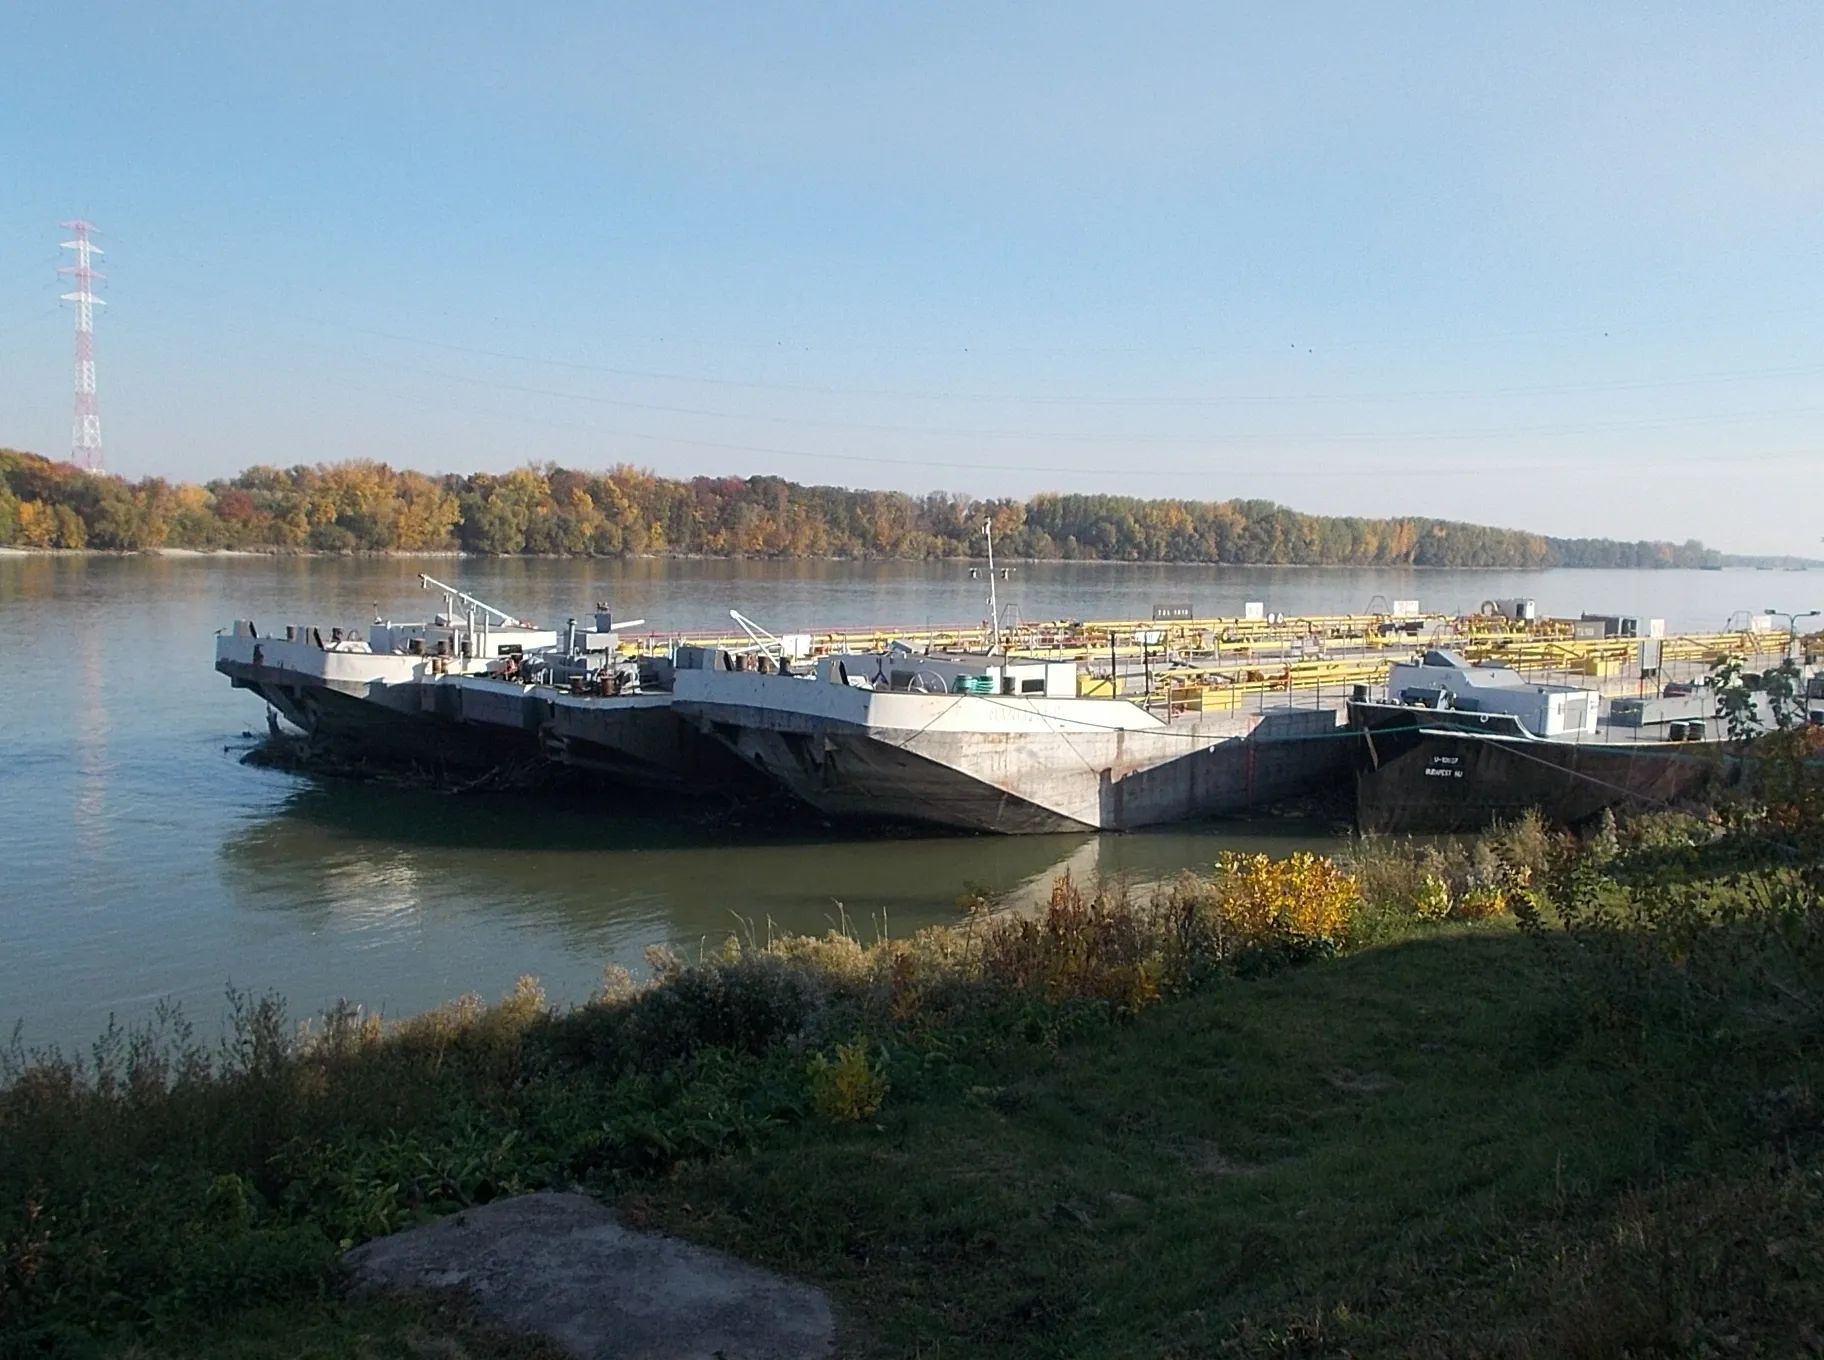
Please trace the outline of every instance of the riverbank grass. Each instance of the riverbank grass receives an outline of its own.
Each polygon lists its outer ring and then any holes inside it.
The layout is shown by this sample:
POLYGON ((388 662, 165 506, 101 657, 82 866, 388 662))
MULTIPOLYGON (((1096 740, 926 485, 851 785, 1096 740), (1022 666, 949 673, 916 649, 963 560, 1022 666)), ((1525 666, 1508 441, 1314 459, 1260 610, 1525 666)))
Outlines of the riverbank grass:
MULTIPOLYGON (((917 1102, 888 1103, 876 1121, 846 1129, 801 1125, 744 1158, 693 1164, 625 1201, 641 1220, 825 1284, 853 1310, 857 1355, 1682 1355, 1714 1324, 1761 1336, 1745 1353, 1800 1354, 1805 1314, 1773 1297, 1786 1283, 1710 1275, 1710 1253, 1744 1251, 1739 1270, 1803 1270, 1824 1261, 1817 1224, 1794 1220, 1781 1242, 1736 1240, 1770 1230, 1767 1201, 1795 1195, 1793 1210, 1824 1208, 1813 1173, 1798 1173, 1772 1145, 1749 1154, 1735 1135, 1755 1094, 1789 1089, 1796 1072, 1776 1062, 1682 1089, 1580 1040, 1529 943, 1510 928, 1447 926, 1435 934, 1175 1001, 1083 1042, 1023 1047, 978 1070, 969 1083, 917 1102), (1690 1238, 1665 1240, 1683 1212, 1690 1238)), ((1806 1306, 1824 1304, 1815 1274, 1798 1283, 1806 1306)))

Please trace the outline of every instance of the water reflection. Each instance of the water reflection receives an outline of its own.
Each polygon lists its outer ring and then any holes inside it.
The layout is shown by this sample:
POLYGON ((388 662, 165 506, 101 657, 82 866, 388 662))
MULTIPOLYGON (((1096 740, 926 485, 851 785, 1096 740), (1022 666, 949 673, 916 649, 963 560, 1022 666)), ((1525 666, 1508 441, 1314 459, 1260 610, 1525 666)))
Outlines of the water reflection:
POLYGON ((77 703, 74 718, 76 739, 74 820, 77 850, 87 858, 103 854, 108 847, 106 834, 107 800, 110 773, 108 746, 111 718, 106 689, 105 639, 91 626, 80 630, 77 668, 77 703))
POLYGON ((222 847, 223 870, 233 894, 248 904, 305 917, 314 929, 360 938, 373 947, 404 940, 432 920, 490 929, 524 927, 598 960, 636 961, 646 945, 719 939, 733 930, 819 932, 845 922, 859 932, 900 934, 957 918, 957 900, 970 890, 985 890, 1004 906, 1027 909, 1043 901, 1056 877, 1067 872, 1082 883, 1117 879, 1141 887, 1210 863, 1223 848, 1262 848, 1276 853, 1335 845, 1328 828, 1295 822, 1225 823, 1152 834, 1011 837, 851 835, 835 830, 781 839, 607 807, 601 799, 570 801, 499 796, 453 796, 368 786, 324 786, 297 792, 279 811, 230 837, 222 847))

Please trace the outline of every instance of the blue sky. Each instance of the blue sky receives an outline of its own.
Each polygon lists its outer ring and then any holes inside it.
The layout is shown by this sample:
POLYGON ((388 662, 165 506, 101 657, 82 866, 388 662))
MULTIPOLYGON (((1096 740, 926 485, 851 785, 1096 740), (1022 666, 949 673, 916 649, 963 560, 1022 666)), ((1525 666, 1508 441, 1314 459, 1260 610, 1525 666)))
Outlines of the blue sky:
POLYGON ((504 468, 530 460, 990 494, 1061 490, 1276 499, 1311 511, 1450 515, 1568 534, 1702 538, 1735 550, 1820 552, 1824 476, 1824 12, 1813 6, 1245 6, 1108 4, 497 6, 395 0, 387 5, 0 5, 0 442, 60 455, 68 448, 71 316, 57 305, 58 221, 80 214, 99 225, 109 279, 96 344, 108 466, 127 475, 216 476, 252 463, 371 457, 429 469, 504 468))

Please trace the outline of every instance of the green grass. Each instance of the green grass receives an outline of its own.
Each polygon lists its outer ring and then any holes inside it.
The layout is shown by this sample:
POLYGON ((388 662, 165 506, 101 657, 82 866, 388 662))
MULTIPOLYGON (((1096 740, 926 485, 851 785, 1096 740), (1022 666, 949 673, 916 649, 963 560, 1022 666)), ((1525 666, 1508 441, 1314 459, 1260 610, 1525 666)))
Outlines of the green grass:
POLYGON ((462 1295, 429 1293, 390 1295, 359 1299, 327 1298, 308 1303, 246 1309, 216 1326, 187 1328, 156 1343, 124 1343, 112 1352, 120 1360, 176 1360, 180 1357, 207 1357, 211 1360, 402 1360, 564 1360, 568 1353, 539 1338, 519 1335, 481 1319, 462 1295))
MULTIPOLYGON (((1207 992, 1145 1013, 1130 1025, 1072 1045, 1014 1051, 944 1097, 888 1106, 876 1128, 798 1127, 750 1157, 694 1166, 630 1206, 660 1226, 827 1284, 856 1318, 856 1354, 1116 1357, 1215 1354, 1560 1354, 1555 1289, 1576 1289, 1566 1262, 1609 1229, 1630 1188, 1700 1173, 1718 1151, 1703 1146, 1729 1094, 1714 1088, 1670 1098, 1629 1067, 1552 1037, 1566 1022, 1529 946, 1510 930, 1482 929, 1414 941, 1207 992)), ((1648 1344, 1667 1333, 1656 1318, 1640 1322, 1632 1339, 1648 1344)), ((1743 1096, 1772 1073, 1741 1071, 1735 1088, 1743 1096)), ((1675 1312, 1690 1299, 1649 1300, 1675 1312)))

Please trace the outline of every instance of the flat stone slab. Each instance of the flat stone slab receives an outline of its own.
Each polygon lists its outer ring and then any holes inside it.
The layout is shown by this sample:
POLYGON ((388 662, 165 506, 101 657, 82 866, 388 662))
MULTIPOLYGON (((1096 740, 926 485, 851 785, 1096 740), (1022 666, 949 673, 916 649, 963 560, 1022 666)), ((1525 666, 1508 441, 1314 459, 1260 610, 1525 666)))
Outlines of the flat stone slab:
POLYGON ((712 1250, 622 1227, 608 1208, 585 1195, 545 1192, 507 1198, 363 1244, 345 1257, 363 1285, 392 1288, 463 1288, 471 1291, 481 1312, 515 1329, 548 1337, 582 1360, 809 1360, 833 1353, 833 1310, 823 1293, 712 1250))

